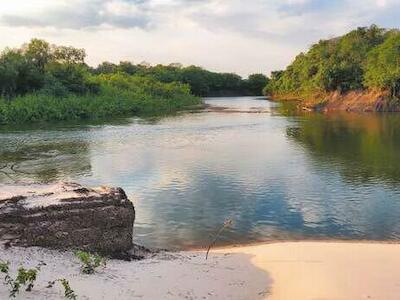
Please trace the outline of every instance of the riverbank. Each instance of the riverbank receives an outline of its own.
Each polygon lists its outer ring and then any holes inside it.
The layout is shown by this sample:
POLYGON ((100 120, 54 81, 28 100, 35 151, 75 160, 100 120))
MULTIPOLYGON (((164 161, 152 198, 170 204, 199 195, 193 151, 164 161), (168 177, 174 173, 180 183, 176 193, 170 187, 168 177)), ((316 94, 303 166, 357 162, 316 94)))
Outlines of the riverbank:
POLYGON ((299 108, 308 111, 316 111, 325 112, 338 111, 361 112, 400 112, 400 101, 391 99, 386 92, 378 91, 352 91, 347 93, 332 92, 330 93, 315 93, 303 96, 295 95, 273 95, 270 99, 277 101, 299 101, 299 108))
POLYGON ((397 299, 400 292, 400 255, 399 257, 400 244, 373 242, 303 241, 301 242, 282 242, 242 247, 220 249, 216 253, 249 255, 254 266, 267 273, 272 283, 269 290, 270 294, 267 298, 272 300, 301 299, 347 299, 351 300, 364 299, 397 299))
MULTIPOLYGON (((0 258, 9 261, 14 266, 22 265, 31 267, 42 261, 47 264, 41 268, 35 287, 32 292, 21 292, 24 299, 63 299, 62 289, 58 287, 50 289, 45 288, 48 281, 58 278, 66 278, 80 299, 229 299, 352 299, 397 299, 400 292, 400 283, 398 279, 400 274, 400 244, 389 243, 305 241, 306 242, 283 242, 225 248, 213 250, 206 261, 204 251, 189 251, 174 253, 160 253, 149 259, 130 262, 109 260, 106 267, 93 275, 83 275, 79 273, 79 263, 72 253, 36 248, 12 248, 0 251, 0 258)), ((8 294, 5 286, 0 285, 0 299, 7 299, 8 294)))

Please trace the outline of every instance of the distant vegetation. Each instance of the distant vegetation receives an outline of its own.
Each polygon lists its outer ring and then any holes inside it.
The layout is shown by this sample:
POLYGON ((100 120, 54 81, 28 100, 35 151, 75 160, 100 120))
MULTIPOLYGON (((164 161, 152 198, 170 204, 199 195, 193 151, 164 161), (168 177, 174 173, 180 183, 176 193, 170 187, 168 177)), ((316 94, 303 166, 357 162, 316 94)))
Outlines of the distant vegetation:
POLYGON ((137 65, 130 62, 122 62, 115 64, 108 62, 104 62, 97 67, 91 70, 95 74, 102 74, 125 73, 130 75, 150 77, 164 83, 179 82, 184 83, 189 85, 192 93, 197 96, 257 96, 262 95, 262 91, 269 79, 263 74, 252 74, 247 79, 243 79, 239 75, 232 73, 218 73, 209 71, 197 66, 192 66, 184 67, 178 63, 173 63, 169 65, 161 65, 151 66, 145 62, 137 65))
POLYGON ((299 54, 292 63, 283 71, 276 71, 271 73, 271 79, 263 93, 279 97, 293 97, 306 98, 315 93, 327 93, 336 91, 342 93, 357 90, 379 90, 387 92, 390 96, 398 98, 400 94, 400 31, 395 29, 391 30, 385 29, 373 25, 368 28, 364 27, 354 30, 343 36, 327 40, 322 40, 312 46, 308 52, 299 54))
POLYGON ((150 66, 144 63, 136 65, 130 62, 122 62, 116 65, 105 61, 94 69, 85 63, 86 54, 85 50, 71 47, 51 45, 44 40, 34 39, 17 49, 5 49, 0 56, 0 124, 86 119, 96 119, 117 116, 168 114, 201 104, 200 96, 247 95, 260 95, 268 80, 264 75, 254 74, 244 81, 239 75, 211 72, 195 66, 183 67, 178 64, 150 66))
POLYGON ((200 99, 191 94, 189 86, 178 82, 168 83, 162 83, 151 77, 132 76, 125 73, 118 73, 106 75, 95 75, 85 63, 85 50, 71 47, 58 46, 50 45, 42 40, 35 39, 18 49, 7 49, 0 55, 0 124, 83 119, 93 119, 117 116, 166 114, 201 103, 200 99))

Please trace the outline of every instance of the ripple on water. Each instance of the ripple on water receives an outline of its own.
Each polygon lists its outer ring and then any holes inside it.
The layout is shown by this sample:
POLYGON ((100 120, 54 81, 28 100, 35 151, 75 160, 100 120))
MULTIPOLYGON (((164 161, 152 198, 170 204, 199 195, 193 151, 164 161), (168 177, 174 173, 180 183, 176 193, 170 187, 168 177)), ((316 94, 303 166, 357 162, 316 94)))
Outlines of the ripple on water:
POLYGON ((9 176, 21 180, 48 181, 64 179, 75 180, 92 185, 108 184, 123 187, 136 205, 135 240, 146 245, 167 248, 178 248, 205 245, 226 219, 234 219, 234 226, 226 230, 221 238, 221 243, 251 242, 272 239, 301 238, 399 239, 400 231, 400 184, 400 130, 397 125, 399 116, 353 115, 324 115, 312 114, 287 116, 280 111, 278 104, 250 97, 208 99, 211 104, 242 110, 258 107, 268 112, 260 114, 238 113, 215 113, 187 114, 151 122, 135 119, 104 125, 59 125, 28 130, 0 131, 0 183, 10 182, 9 176), (27 172, 19 173, 12 170, 13 165, 27 172))

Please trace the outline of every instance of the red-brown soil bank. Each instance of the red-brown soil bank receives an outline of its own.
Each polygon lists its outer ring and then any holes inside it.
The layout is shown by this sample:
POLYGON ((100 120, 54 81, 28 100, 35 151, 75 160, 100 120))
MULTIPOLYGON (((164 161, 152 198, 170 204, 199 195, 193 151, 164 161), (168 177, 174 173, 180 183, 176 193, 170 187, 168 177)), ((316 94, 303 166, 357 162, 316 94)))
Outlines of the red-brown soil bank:
POLYGON ((334 111, 372 112, 400 112, 400 100, 389 97, 388 92, 376 91, 352 91, 345 93, 334 92, 328 93, 316 93, 308 96, 286 95, 273 95, 271 98, 275 100, 283 101, 288 100, 298 100, 301 108, 305 110, 312 110, 325 112, 334 111))

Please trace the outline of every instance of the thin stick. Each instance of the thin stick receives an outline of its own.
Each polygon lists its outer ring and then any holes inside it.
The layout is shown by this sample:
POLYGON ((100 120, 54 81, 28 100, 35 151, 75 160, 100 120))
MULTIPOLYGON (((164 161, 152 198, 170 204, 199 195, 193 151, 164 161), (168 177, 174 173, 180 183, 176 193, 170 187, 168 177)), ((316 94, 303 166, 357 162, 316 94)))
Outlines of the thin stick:
POLYGON ((214 237, 214 238, 210 244, 209 245, 207 249, 206 256, 206 261, 208 258, 209 251, 210 251, 212 246, 214 246, 218 239, 220 235, 223 231, 224 229, 230 226, 232 226, 233 222, 233 220, 231 219, 227 219, 222 226, 218 231, 214 237))

